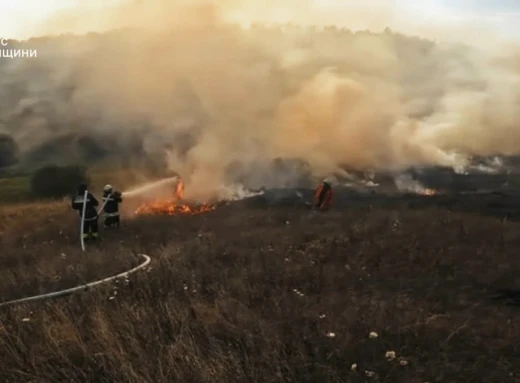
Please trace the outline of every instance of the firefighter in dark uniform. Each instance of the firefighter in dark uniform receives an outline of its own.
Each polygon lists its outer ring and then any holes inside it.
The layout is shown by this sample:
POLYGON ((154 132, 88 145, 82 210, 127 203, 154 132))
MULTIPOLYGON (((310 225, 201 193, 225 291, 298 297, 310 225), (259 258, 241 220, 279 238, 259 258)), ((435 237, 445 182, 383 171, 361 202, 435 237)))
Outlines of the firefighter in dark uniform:
POLYGON ((325 211, 329 209, 331 204, 332 196, 332 181, 327 178, 320 183, 315 191, 314 198, 314 207, 316 210, 325 211))
POLYGON ((104 221, 104 227, 106 228, 115 227, 119 228, 120 224, 119 204, 122 203, 122 195, 120 192, 114 191, 111 185, 106 185, 104 188, 103 199, 104 209, 103 207, 104 221))
POLYGON ((85 209, 85 215, 83 225, 83 239, 87 240, 91 239, 96 240, 98 237, 98 213, 96 208, 99 204, 98 200, 89 192, 87 190, 87 186, 84 182, 78 186, 77 194, 72 199, 72 209, 78 210, 80 218, 81 220, 84 201, 86 204, 85 209), (85 192, 87 191, 86 198, 86 203, 85 200, 85 192))

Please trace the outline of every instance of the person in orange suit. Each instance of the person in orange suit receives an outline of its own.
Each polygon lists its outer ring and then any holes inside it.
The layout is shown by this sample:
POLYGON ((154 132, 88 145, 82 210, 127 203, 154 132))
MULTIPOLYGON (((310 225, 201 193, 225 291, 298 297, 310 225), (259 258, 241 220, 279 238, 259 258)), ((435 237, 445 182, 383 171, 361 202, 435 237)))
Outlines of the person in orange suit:
POLYGON ((332 184, 331 180, 326 178, 320 183, 315 191, 314 198, 314 207, 316 210, 327 211, 330 207, 333 195, 332 184))

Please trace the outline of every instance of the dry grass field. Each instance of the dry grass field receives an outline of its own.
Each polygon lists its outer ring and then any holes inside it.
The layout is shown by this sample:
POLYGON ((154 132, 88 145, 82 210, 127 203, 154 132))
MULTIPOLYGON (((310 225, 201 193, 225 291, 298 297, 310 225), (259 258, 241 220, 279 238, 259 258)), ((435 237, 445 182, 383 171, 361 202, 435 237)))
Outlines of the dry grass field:
POLYGON ((453 212, 440 208, 377 207, 367 203, 340 204, 325 214, 311 212, 302 206, 265 206, 259 203, 240 201, 197 216, 124 218, 120 231, 102 230, 102 242, 83 254, 78 243, 78 217, 66 203, 39 203, 0 208, 0 301, 62 289, 116 274, 138 264, 137 252, 152 256, 150 266, 124 280, 66 297, 0 308, 0 382, 397 382, 402 383, 447 382, 520 383, 520 308, 490 299, 489 294, 499 288, 520 288, 520 235, 518 224, 473 212, 453 212))

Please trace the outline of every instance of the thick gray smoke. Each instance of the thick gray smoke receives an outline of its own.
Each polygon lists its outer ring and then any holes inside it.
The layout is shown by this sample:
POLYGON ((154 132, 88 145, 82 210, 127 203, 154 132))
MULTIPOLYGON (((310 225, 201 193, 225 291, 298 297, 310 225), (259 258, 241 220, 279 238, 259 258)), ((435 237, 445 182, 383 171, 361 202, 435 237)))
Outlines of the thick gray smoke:
MULTIPOLYGON (((95 160, 153 161, 156 166, 163 165, 180 174, 185 180, 191 198, 209 198, 224 186, 239 182, 252 187, 271 186, 292 186, 301 182, 302 175, 342 174, 345 168, 365 171, 402 169, 415 165, 438 165, 464 168, 472 155, 520 154, 519 70, 512 51, 500 55, 458 45, 445 45, 388 31, 381 33, 357 32, 334 28, 318 31, 311 28, 257 28, 246 30, 221 23, 220 12, 213 6, 201 5, 175 14, 175 27, 161 28, 123 29, 108 33, 35 39, 25 43, 26 47, 38 49, 38 58, 0 61, 1 133, 14 136, 24 162, 37 163, 56 157, 95 160)), ((133 20, 135 9, 130 7, 120 20, 133 20)), ((110 24, 116 16, 110 13, 103 21, 110 24)), ((62 21, 71 21, 71 15, 62 15, 62 21)))

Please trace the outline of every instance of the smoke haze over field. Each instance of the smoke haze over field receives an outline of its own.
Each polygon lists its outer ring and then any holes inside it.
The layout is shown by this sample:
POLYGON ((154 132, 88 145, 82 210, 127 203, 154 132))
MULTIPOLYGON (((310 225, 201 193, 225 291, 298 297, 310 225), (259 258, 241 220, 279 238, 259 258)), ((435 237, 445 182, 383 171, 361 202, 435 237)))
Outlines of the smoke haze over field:
POLYGON ((0 30, 3 35, 14 38, 48 34, 75 33, 85 33, 92 30, 104 30, 129 26, 159 29, 181 24, 186 25, 197 25, 224 22, 235 22, 247 25, 253 22, 271 22, 313 25, 334 25, 351 29, 381 31, 387 26, 399 31, 437 39, 456 39, 481 43, 486 39, 493 47, 497 42, 497 38, 520 37, 516 30, 515 14, 519 9, 509 5, 505 8, 496 1, 487 0, 479 1, 454 0, 448 3, 431 0, 416 1, 410 0, 369 0, 361 2, 357 0, 173 0, 92 0, 88 2, 77 0, 57 0, 50 2, 34 0, 25 0, 15 7, 3 9, 0 30), (7 28, 12 23, 18 24, 18 28, 7 28))
MULTIPOLYGON (((205 1, 188 6, 182 1, 165 2, 153 1, 123 5, 101 16, 84 9, 81 14, 65 11, 52 17, 40 30, 54 33, 75 24, 80 30, 96 20, 99 27, 134 25, 141 29, 126 29, 99 35, 32 40, 25 45, 38 51, 38 59, 0 61, 1 132, 14 136, 26 161, 40 162, 59 152, 77 156, 79 147, 90 160, 107 154, 161 157, 186 180, 191 197, 208 198, 223 186, 238 181, 254 186, 289 186, 299 181, 298 161, 308 164, 308 171, 317 176, 343 172, 344 167, 362 170, 397 170, 418 164, 463 167, 471 155, 520 154, 520 111, 518 104, 520 93, 518 51, 490 52, 454 45, 445 45, 389 32, 376 34, 332 29, 317 32, 307 28, 256 28, 249 30, 226 26, 224 20, 253 12, 258 2, 226 0, 216 5, 205 1), (293 167, 271 161, 277 158, 297 161, 293 167)), ((381 4, 369 21, 383 30, 386 22, 395 16, 393 8, 381 4)), ((282 18, 283 10, 297 9, 296 2, 287 1, 272 10, 266 5, 264 19, 282 18)), ((298 11, 302 19, 329 22, 333 13, 312 14, 310 6, 298 11)), ((367 8, 359 7, 348 19, 368 17, 367 8)))

